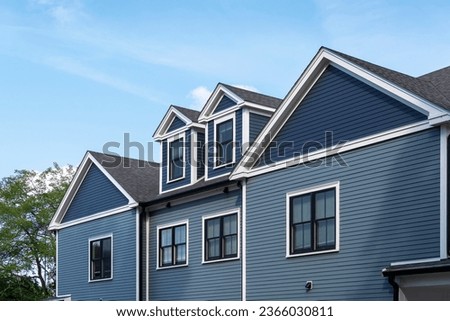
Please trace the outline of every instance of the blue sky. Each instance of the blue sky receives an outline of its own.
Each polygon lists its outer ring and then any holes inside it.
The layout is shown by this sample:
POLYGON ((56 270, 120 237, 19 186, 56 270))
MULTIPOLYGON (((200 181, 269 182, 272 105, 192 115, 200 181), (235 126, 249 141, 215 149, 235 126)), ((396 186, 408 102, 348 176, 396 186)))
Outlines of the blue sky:
MULTIPOLYGON (((149 153, 148 142, 170 104, 199 109, 218 82, 241 86, 282 98, 290 88, 317 51, 323 45, 384 66, 416 76, 450 65, 450 1, 370 1, 220 0, 197 1, 111 0, 1 0, 0 5, 0 131, 1 139, 0 178, 13 174, 14 169, 44 169, 53 163, 78 165, 86 150, 101 151, 107 142, 119 142, 122 147, 110 150, 125 155, 124 136, 127 132, 131 140, 145 145, 145 159, 149 153)), ((131 156, 138 157, 137 149, 131 149, 131 156)), ((160 160, 156 146, 153 158, 160 160)))

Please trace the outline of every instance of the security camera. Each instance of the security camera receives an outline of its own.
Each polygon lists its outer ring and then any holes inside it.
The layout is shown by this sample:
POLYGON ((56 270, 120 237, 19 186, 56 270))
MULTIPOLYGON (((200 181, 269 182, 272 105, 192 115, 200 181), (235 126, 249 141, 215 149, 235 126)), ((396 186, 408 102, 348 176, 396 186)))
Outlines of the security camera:
POLYGON ((313 288, 313 281, 307 281, 305 285, 305 288, 308 290, 312 290, 313 288))

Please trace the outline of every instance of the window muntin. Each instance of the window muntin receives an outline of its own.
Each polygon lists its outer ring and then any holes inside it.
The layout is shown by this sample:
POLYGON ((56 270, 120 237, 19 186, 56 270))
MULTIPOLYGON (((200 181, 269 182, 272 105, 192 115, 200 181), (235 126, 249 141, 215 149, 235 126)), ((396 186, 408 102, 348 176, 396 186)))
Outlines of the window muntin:
POLYGON ((184 138, 179 138, 170 142, 169 143, 169 181, 171 181, 182 178, 184 175, 184 138))
POLYGON ((216 167, 232 163, 233 161, 233 139, 234 135, 233 128, 233 119, 229 119, 220 123, 216 125, 216 167))
POLYGON ((90 241, 90 280, 97 280, 108 279, 112 278, 112 244, 111 237, 106 237, 108 238, 104 238, 90 241))
POLYGON ((289 200, 289 209, 290 215, 289 219, 290 233, 290 254, 297 254, 302 253, 323 251, 336 249, 336 224, 336 188, 332 188, 323 190, 306 193, 301 195, 291 196, 289 200))
POLYGON ((210 261, 230 258, 234 258, 238 256, 238 217, 236 213, 233 214, 225 215, 208 219, 205 220, 205 261, 210 261))
POLYGON ((187 263, 187 224, 179 224, 181 225, 172 226, 159 229, 159 267, 165 267, 170 266, 183 265, 187 263))

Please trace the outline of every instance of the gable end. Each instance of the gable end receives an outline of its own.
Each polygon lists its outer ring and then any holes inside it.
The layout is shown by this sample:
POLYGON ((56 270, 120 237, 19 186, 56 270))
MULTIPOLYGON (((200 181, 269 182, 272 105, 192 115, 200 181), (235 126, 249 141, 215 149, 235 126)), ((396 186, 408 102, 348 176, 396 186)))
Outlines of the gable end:
POLYGON ((91 215, 127 205, 130 201, 123 194, 101 171, 96 165, 92 164, 86 174, 71 202, 62 220, 62 223, 66 223, 75 220, 83 218, 91 215))

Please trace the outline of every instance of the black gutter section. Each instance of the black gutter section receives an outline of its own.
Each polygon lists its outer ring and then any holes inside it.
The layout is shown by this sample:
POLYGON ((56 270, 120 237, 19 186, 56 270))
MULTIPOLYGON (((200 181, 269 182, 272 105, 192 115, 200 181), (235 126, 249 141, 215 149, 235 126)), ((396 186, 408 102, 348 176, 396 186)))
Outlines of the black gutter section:
POLYGON ((441 260, 430 262, 411 264, 400 265, 394 266, 390 266, 382 270, 382 272, 385 277, 401 275, 424 274, 427 273, 450 272, 450 259, 441 260))

